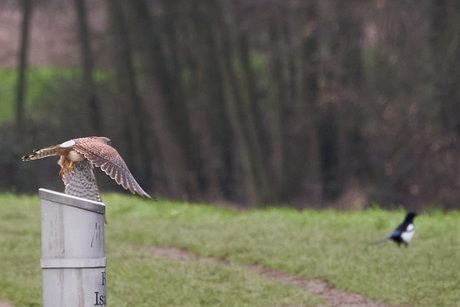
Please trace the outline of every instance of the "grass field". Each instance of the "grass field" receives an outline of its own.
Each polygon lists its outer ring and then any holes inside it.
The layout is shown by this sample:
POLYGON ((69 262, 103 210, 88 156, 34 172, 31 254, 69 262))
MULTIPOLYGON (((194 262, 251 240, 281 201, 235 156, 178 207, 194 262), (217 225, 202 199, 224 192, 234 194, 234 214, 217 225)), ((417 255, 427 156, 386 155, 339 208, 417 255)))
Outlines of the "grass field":
MULTIPOLYGON (((399 248, 391 242, 367 248, 366 243, 386 236, 404 219, 404 211, 388 212, 377 209, 358 211, 324 211, 306 210, 302 212, 284 208, 270 208, 239 212, 203 205, 190 205, 166 201, 152 202, 135 197, 107 194, 102 197, 107 206, 106 246, 108 290, 108 301, 111 306, 315 306, 324 303, 320 297, 307 294, 298 288, 273 282, 245 269, 241 264, 257 264, 310 278, 320 278, 340 289, 361 294, 389 304, 409 306, 456 306, 460 300, 460 216, 459 212, 423 214, 415 219, 417 233, 408 248, 399 248), (167 246, 185 249, 196 255, 211 256, 232 261, 229 266, 215 262, 179 261, 163 258, 143 250, 143 246, 167 246)), ((40 210, 38 197, 19 197, 3 194, 0 198, 0 299, 12 301, 15 306, 41 306, 40 235, 40 210)))

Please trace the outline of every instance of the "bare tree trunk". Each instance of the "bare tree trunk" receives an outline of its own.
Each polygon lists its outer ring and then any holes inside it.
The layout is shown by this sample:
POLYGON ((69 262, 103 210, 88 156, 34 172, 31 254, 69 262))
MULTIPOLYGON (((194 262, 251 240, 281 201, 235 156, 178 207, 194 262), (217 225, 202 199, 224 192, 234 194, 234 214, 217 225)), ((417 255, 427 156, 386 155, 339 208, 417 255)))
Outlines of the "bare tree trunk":
POLYGON ((230 167, 223 161, 230 161, 231 146, 228 120, 225 115, 223 87, 222 80, 219 70, 218 53, 212 31, 216 23, 215 4, 206 5, 191 3, 183 0, 176 8, 176 14, 181 14, 187 18, 177 18, 185 38, 184 51, 185 65, 191 74, 188 86, 188 105, 192 130, 198 143, 199 161, 200 168, 199 173, 201 185, 208 201, 222 201, 225 196, 232 198, 224 188, 230 191, 232 174, 230 167))
POLYGON ((341 58, 340 69, 342 72, 339 79, 339 83, 343 93, 343 99, 339 102, 337 111, 338 119, 338 173, 337 178, 339 189, 342 192, 352 175, 351 160, 352 162, 351 152, 352 148, 357 147, 357 144, 351 144, 351 135, 355 133, 359 135, 361 130, 360 111, 357 107, 357 102, 363 81, 362 49, 363 33, 363 28, 362 17, 354 11, 351 7, 340 1, 337 5, 337 11, 339 15, 339 41, 344 42, 342 47, 343 53, 341 58))
POLYGON ((261 196, 259 192, 256 169, 252 156, 250 138, 246 130, 247 124, 245 117, 249 114, 244 114, 246 110, 241 107, 241 96, 233 70, 231 63, 232 60, 230 39, 223 23, 220 23, 214 30, 215 35, 219 45, 218 51, 221 71, 225 88, 225 110, 229 118, 231 127, 235 135, 235 138, 239 153, 238 157, 241 163, 243 182, 243 186, 246 192, 246 202, 251 206, 259 204, 261 200, 261 196))
POLYGON ((176 95, 175 90, 180 91, 173 84, 169 84, 172 79, 169 75, 161 48, 159 38, 154 28, 147 3, 143 0, 135 0, 124 3, 132 22, 138 49, 139 60, 143 69, 143 77, 147 110, 152 120, 152 129, 156 136, 164 168, 164 175, 171 198, 186 198, 191 193, 197 192, 196 181, 193 174, 189 170, 186 159, 186 145, 182 140, 183 135, 178 135, 174 132, 185 133, 180 129, 184 123, 178 124, 175 112, 180 111, 177 100, 170 95, 176 95))
MULTIPOLYGON (((299 71, 298 108, 298 115, 303 123, 302 127, 304 134, 300 142, 303 146, 298 149, 299 152, 306 153, 307 158, 306 171, 303 183, 304 195, 313 205, 317 206, 322 204, 323 196, 323 180, 321 152, 318 128, 318 108, 319 86, 318 37, 319 33, 317 27, 312 27, 312 25, 318 22, 318 6, 317 1, 312 1, 307 4, 300 4, 299 8, 292 8, 296 17, 301 22, 297 26, 302 29, 308 29, 298 38, 299 47, 300 67, 299 71)), ((293 174, 299 172, 294 163, 293 174)), ((299 163, 299 170, 305 170, 300 162, 299 163)), ((293 161, 303 161, 298 158, 293 161)))
POLYGON ((362 82, 361 48, 360 43, 363 37, 361 20, 354 15, 350 5, 341 1, 323 0, 319 4, 321 20, 319 27, 321 35, 320 39, 321 61, 321 97, 327 108, 323 108, 326 114, 322 120, 322 128, 323 165, 325 193, 329 198, 339 198, 351 176, 350 160, 350 135, 356 131, 360 131, 359 122, 355 120, 359 118, 359 111, 356 107, 357 101, 357 92, 362 82))
POLYGON ((271 80, 270 90, 271 88, 269 115, 270 118, 268 127, 270 132, 270 152, 270 159, 273 176, 273 192, 277 199, 280 199, 281 189, 283 184, 285 165, 284 166, 285 154, 285 136, 284 132, 285 112, 286 101, 285 96, 286 92, 285 81, 283 76, 284 72, 281 45, 279 21, 274 15, 267 21, 268 25, 269 39, 273 50, 269 56, 269 65, 271 80))
POLYGON ((343 133, 339 127, 340 116, 338 111, 340 102, 339 99, 341 96, 338 74, 340 70, 340 51, 335 48, 339 43, 337 30, 340 22, 337 15, 336 4, 339 1, 331 0, 318 0, 318 49, 319 61, 318 66, 319 92, 319 96, 323 105, 319 113, 318 128, 319 126, 321 160, 323 189, 323 197, 330 198, 336 198, 338 193, 339 153, 339 140, 343 139, 338 135, 343 133))
POLYGON ((238 52, 240 49, 238 39, 239 35, 231 32, 231 29, 237 29, 238 17, 236 16, 235 7, 231 8, 227 8, 223 5, 222 11, 223 21, 228 20, 228 22, 222 22, 221 31, 221 36, 223 45, 222 54, 223 60, 228 76, 237 112, 241 122, 244 136, 249 150, 248 152, 256 187, 257 197, 257 204, 273 202, 273 190, 270 185, 269 177, 266 165, 266 157, 262 149, 261 136, 258 132, 260 126, 256 126, 259 122, 254 98, 247 86, 246 80, 251 79, 251 74, 247 71, 251 68, 247 67, 245 76, 242 79, 235 70, 235 66, 231 64, 235 61, 242 63, 242 54, 238 52), (226 9, 234 14, 227 14, 232 17, 226 19, 225 13, 226 9), (231 38, 236 37, 236 41, 231 38))
POLYGON ((78 30, 80 45, 81 57, 83 73, 83 89, 88 109, 88 116, 91 127, 95 134, 100 135, 102 134, 102 116, 100 107, 96 92, 96 87, 93 76, 94 66, 93 58, 91 48, 91 41, 89 27, 88 29, 87 12, 85 6, 84 0, 74 0, 74 4, 76 9, 77 15, 78 30))
POLYGON ((18 62, 18 74, 16 94, 16 107, 15 130, 16 135, 13 149, 15 157, 19 160, 13 162, 6 170, 12 179, 9 185, 15 189, 18 193, 22 192, 24 188, 23 183, 23 178, 20 171, 23 165, 19 159, 19 157, 23 154, 24 136, 26 132, 25 125, 25 117, 24 104, 26 88, 26 73, 28 66, 28 55, 29 43, 30 23, 32 18, 33 4, 32 0, 21 0, 22 10, 22 17, 20 37, 20 48, 18 62))
POLYGON ((28 64, 27 57, 29 42, 30 23, 32 16, 32 0, 23 0, 21 1, 23 13, 21 26, 20 43, 20 47, 18 63, 18 74, 16 98, 16 129, 18 136, 17 140, 21 140, 25 131, 24 126, 24 102, 26 83, 26 72, 28 64))
POLYGON ((437 99, 440 106, 439 111, 440 121, 445 132, 453 132, 460 136, 460 92, 458 88, 458 69, 460 66, 460 44, 455 38, 460 28, 460 6, 457 1, 449 0, 444 1, 437 1, 433 2, 431 12, 432 16, 431 33, 435 33, 432 38, 431 42, 433 50, 433 61, 436 68, 436 75, 435 79, 437 91, 437 99))
POLYGON ((151 142, 145 142, 153 137, 149 128, 150 123, 145 108, 140 97, 136 83, 136 77, 133 64, 132 49, 125 18, 119 0, 107 0, 113 41, 114 64, 117 76, 117 82, 118 102, 120 113, 124 138, 126 154, 126 163, 133 166, 136 177, 141 185, 147 187, 152 186, 153 182, 152 161, 153 155, 151 142))
POLYGON ((181 49, 181 30, 177 28, 182 15, 176 15, 176 12, 180 7, 177 2, 166 0, 162 1, 164 12, 159 19, 157 18, 160 28, 158 31, 162 49, 165 65, 169 78, 162 86, 169 95, 169 111, 171 119, 171 124, 173 131, 178 138, 183 152, 186 165, 189 172, 188 194, 190 198, 195 200, 202 199, 203 188, 200 185, 202 181, 200 177, 201 167, 201 162, 198 141, 196 135, 191 129, 191 114, 189 106, 189 98, 185 93, 186 82, 183 77, 184 67, 184 62, 180 56, 181 49))

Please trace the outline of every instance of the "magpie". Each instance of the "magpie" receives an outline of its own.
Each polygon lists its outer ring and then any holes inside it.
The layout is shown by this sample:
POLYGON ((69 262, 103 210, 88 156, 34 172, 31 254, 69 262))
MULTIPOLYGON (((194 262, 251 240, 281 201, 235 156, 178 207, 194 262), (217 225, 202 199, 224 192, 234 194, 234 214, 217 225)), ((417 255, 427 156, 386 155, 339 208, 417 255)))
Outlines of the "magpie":
POLYGON ((398 244, 398 248, 403 243, 407 247, 414 234, 415 230, 414 223, 413 225, 413 220, 417 213, 413 212, 409 212, 406 216, 405 220, 387 237, 383 239, 370 243, 368 245, 374 245, 382 243, 387 241, 392 240, 398 244))

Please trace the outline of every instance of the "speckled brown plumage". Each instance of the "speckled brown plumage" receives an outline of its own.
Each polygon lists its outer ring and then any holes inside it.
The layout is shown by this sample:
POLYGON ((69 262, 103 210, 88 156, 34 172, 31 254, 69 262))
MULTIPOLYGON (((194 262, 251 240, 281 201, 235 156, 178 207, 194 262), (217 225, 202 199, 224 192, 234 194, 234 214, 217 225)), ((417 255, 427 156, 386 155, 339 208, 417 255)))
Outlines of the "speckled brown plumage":
MULTIPOLYGON (((76 163, 87 160, 93 165, 100 168, 120 185, 134 194, 137 193, 142 196, 151 198, 140 186, 133 177, 126 164, 116 150, 110 144, 110 139, 103 137, 87 137, 69 140, 59 145, 49 147, 39 150, 35 150, 33 155, 25 156, 21 159, 24 161, 34 160, 50 156, 60 156, 59 165, 61 165, 61 170, 60 174, 64 176, 64 183, 67 170, 74 174, 73 167, 76 163)), ((79 176, 86 176, 86 173, 80 173, 79 176)), ((73 179, 79 178, 83 179, 84 177, 77 177, 73 179)))
POLYGON ((65 187, 65 192, 66 194, 95 201, 101 202, 101 198, 99 190, 97 184, 95 174, 95 170, 93 164, 88 160, 86 159, 79 162, 74 163, 72 169, 64 168, 63 171, 64 173, 62 177, 65 187))

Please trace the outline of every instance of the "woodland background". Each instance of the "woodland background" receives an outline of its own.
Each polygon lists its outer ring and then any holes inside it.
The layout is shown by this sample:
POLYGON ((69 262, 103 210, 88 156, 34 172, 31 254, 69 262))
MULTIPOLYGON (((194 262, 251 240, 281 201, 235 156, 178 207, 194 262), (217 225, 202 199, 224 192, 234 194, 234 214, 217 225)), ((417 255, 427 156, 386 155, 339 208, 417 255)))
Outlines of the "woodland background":
MULTIPOLYGON (((153 194, 172 199, 251 206, 287 204, 298 208, 313 207, 363 208, 376 203, 385 208, 403 206, 410 210, 428 207, 458 208, 460 203, 460 35, 460 2, 456 0, 214 0, 129 0, 86 1, 82 0, 0 0, 0 91, 7 91, 6 76, 14 74, 14 93, 9 100, 0 94, 0 190, 35 194, 38 187, 63 189, 55 159, 22 163, 20 157, 31 153, 32 149, 58 144, 71 138, 93 135, 109 136, 142 187, 153 194)), ((99 179, 102 190, 119 189, 104 174, 99 179)))

